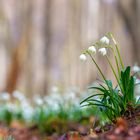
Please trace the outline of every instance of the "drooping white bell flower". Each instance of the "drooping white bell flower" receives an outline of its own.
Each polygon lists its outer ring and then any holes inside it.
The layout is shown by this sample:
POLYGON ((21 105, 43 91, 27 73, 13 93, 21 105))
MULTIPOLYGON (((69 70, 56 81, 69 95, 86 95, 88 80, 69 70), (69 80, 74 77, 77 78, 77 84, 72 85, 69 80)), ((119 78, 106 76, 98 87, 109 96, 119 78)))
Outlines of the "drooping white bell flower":
POLYGON ((86 61, 87 58, 85 54, 81 54, 79 57, 81 61, 86 61))
POLYGON ((107 52, 106 48, 101 48, 97 51, 100 52, 103 56, 107 54, 107 52))
POLYGON ((132 67, 132 71, 136 73, 139 72, 140 72, 140 67, 136 65, 132 67))
POLYGON ((95 46, 90 46, 88 49, 89 52, 92 53, 96 53, 96 49, 95 46))
POLYGON ((101 38, 100 41, 100 42, 105 44, 108 45, 109 45, 110 40, 105 36, 101 38))

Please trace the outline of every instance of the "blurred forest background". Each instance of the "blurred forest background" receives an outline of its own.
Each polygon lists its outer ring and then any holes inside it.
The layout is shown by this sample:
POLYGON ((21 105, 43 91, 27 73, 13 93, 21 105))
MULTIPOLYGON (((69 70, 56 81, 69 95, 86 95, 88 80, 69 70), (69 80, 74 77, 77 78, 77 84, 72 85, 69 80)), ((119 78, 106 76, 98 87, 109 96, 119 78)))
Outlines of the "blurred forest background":
MULTIPOLYGON (((6 91, 11 93, 15 90, 19 90, 24 93, 28 94, 40 94, 42 95, 47 94, 54 85, 58 85, 64 88, 77 87, 81 89, 85 88, 90 83, 99 78, 97 71, 90 61, 82 64, 79 60, 79 56, 82 51, 83 50, 88 47, 95 41, 103 36, 106 32, 113 32, 120 46, 121 51, 125 64, 134 65, 135 63, 140 64, 140 0, 0 0, 0 92, 6 91)), ((101 57, 97 55, 97 62, 104 67, 102 67, 108 78, 111 78, 110 70, 101 57)))

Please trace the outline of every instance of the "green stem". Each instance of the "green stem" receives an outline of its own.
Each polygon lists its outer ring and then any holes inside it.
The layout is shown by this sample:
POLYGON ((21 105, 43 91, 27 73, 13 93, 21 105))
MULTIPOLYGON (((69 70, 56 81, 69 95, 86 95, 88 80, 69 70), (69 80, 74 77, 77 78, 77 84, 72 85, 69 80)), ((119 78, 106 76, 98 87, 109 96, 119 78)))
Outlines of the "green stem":
POLYGON ((123 70, 124 68, 124 64, 123 64, 121 56, 117 45, 116 43, 115 45, 118 55, 122 68, 123 70))
POLYGON ((87 52, 96 66, 100 73, 105 82, 106 82, 106 79, 100 68, 92 56, 89 52, 87 52))
POLYGON ((116 56, 115 54, 115 59, 116 63, 119 76, 120 76, 120 71, 118 61, 116 56))
POLYGON ((111 89, 107 82, 106 78, 105 77, 100 68, 90 53, 87 51, 87 52, 96 66, 99 72, 106 84, 109 90, 110 92, 111 90, 111 89))
POLYGON ((87 52, 96 66, 99 72, 106 84, 110 92, 111 92, 111 89, 107 82, 107 81, 105 77, 100 68, 90 53, 87 51, 87 52))
POLYGON ((111 32, 110 34, 112 39, 115 45, 116 50, 119 58, 122 69, 124 69, 124 66, 120 53, 118 46, 114 37, 111 32))
POLYGON ((110 60, 109 59, 107 55, 106 56, 107 60, 111 68, 116 79, 119 86, 121 90, 122 92, 123 90, 123 89, 120 83, 115 71, 110 60))
POLYGON ((111 47, 112 50, 114 54, 115 60, 117 66, 117 70, 120 77, 120 70, 118 61, 115 51, 113 47, 111 47))
MULTIPOLYGON (((107 55, 106 56, 107 60, 110 66, 115 77, 119 86, 120 86, 120 90, 121 88, 122 90, 121 85, 115 71, 115 69, 114 69, 112 64, 107 55)), ((114 107, 118 108, 118 106, 116 106, 115 102, 113 102, 114 106, 114 107)), ((119 117, 119 111, 118 110, 120 109, 117 109, 117 113, 119 117)))
POLYGON ((106 58, 110 66, 115 77, 119 85, 120 85, 119 82, 119 80, 113 67, 112 64, 107 55, 106 54, 106 58))

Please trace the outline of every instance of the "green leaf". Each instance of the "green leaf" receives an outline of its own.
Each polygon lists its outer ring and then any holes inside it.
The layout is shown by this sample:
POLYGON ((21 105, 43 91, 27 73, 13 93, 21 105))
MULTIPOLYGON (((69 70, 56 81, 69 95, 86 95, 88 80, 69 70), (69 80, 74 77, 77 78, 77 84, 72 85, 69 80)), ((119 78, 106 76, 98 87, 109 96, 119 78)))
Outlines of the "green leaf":
POLYGON ((127 70, 121 71, 121 79, 124 95, 127 91, 128 85, 129 85, 130 75, 130 66, 129 66, 125 69, 127 70))
POLYGON ((84 105, 82 105, 82 107, 87 106, 93 106, 91 105, 96 106, 102 106, 107 108, 113 111, 114 112, 116 111, 112 108, 108 106, 103 104, 93 103, 88 103, 84 105))
POLYGON ((129 91, 128 89, 129 93, 128 100, 131 101, 135 100, 134 99, 134 85, 135 87, 134 83, 134 79, 131 75, 131 77, 129 85, 129 91))
POLYGON ((112 81, 110 80, 106 80, 107 83, 110 88, 114 87, 113 86, 112 81))
POLYGON ((105 95, 103 94, 96 94, 92 95, 88 97, 82 101, 81 100, 80 105, 85 102, 89 99, 93 97, 98 96, 105 95))
POLYGON ((100 87, 89 87, 89 89, 94 89, 98 90, 102 92, 104 92, 104 89, 100 87))

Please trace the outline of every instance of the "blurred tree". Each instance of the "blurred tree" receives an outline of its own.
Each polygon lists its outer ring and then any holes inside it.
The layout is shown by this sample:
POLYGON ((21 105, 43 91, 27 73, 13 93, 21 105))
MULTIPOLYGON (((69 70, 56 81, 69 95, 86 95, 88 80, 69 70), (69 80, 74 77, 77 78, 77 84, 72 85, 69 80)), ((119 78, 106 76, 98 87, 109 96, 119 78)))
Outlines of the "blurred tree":
MULTIPOLYGON (((92 82, 98 77, 96 69, 89 61, 83 64, 81 64, 78 58, 82 49, 90 46, 95 39, 99 38, 108 31, 114 32, 120 41, 121 48, 121 52, 126 60, 125 55, 128 55, 127 59, 129 62, 133 58, 140 62, 140 58, 139 54, 140 48, 139 49, 140 41, 140 20, 139 16, 140 10, 140 0, 123 0, 125 1, 117 0, 72 0, 68 1, 64 0, 23 0, 25 1, 17 0, 1 0, 0 19, 5 22, 0 22, 1 27, 5 29, 6 34, 0 31, 1 44, 5 47, 1 47, 4 53, 6 51, 6 69, 8 67, 4 75, 7 77, 5 87, 8 92, 12 92, 16 89, 22 89, 22 91, 30 94, 35 93, 46 94, 53 85, 61 84, 65 87, 77 86, 81 88, 92 82), (128 38, 128 31, 130 35, 128 38), (131 45, 133 42, 133 48, 131 45)), ((97 53, 96 58, 98 62, 102 67, 107 77, 111 78, 110 70, 103 59, 97 53)), ((112 58, 111 54, 108 55, 112 58)))
POLYGON ((6 40, 10 57, 8 69, 7 74, 7 78, 5 88, 4 90, 10 93, 14 93, 13 92, 17 87, 18 82, 22 72, 23 72, 24 65, 27 51, 27 42, 29 35, 28 37, 29 30, 28 32, 29 25, 27 13, 29 12, 28 10, 29 2, 27 5, 27 1, 24 1, 22 4, 18 2, 20 1, 14 0, 6 0, 2 2, 3 6, 3 9, 6 20, 7 21, 9 26, 8 35, 9 35, 6 40), (23 22, 24 20, 24 24, 22 24, 23 22))
MULTIPOLYGON (((18 47, 15 47, 12 54, 10 66, 9 66, 7 78, 5 91, 12 94, 15 89, 16 89, 19 78, 20 75, 23 67, 23 61, 25 60, 26 50, 27 44, 25 38, 22 38, 18 45, 18 47)), ((25 36, 26 35, 22 36, 25 37, 25 36)))
POLYGON ((140 13, 140 1, 138 0, 117 0, 117 4, 118 10, 124 21, 126 25, 127 29, 127 30, 129 33, 132 39, 133 45, 133 55, 134 61, 138 62, 139 64, 140 62, 140 54, 139 56, 140 48, 140 15, 139 17, 140 13))

